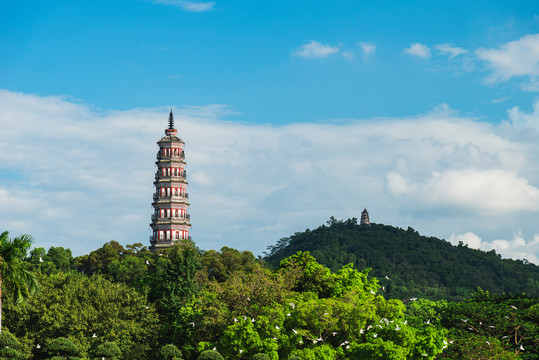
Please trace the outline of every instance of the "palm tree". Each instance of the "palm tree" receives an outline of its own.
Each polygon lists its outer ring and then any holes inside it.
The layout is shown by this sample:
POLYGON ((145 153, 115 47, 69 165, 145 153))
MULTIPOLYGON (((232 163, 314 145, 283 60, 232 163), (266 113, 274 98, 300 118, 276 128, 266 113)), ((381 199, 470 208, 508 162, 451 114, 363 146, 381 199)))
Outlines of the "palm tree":
POLYGON ((0 334, 1 332, 2 308, 2 296, 4 292, 10 293, 15 304, 22 304, 31 295, 36 292, 39 286, 37 280, 32 273, 25 269, 24 259, 25 259, 33 241, 32 237, 28 235, 22 235, 9 240, 8 236, 8 232, 6 231, 0 235, 0 334))

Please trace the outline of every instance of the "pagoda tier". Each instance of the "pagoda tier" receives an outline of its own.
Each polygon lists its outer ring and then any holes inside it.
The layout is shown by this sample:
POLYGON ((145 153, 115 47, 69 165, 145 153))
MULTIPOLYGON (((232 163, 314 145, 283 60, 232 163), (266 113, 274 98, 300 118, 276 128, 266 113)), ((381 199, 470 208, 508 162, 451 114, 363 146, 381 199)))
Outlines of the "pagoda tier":
POLYGON ((150 237, 151 251, 172 246, 174 242, 183 239, 189 239, 189 231, 191 226, 188 211, 189 206, 187 188, 188 183, 186 179, 184 143, 177 135, 177 131, 174 127, 173 115, 171 110, 169 117, 169 128, 165 130, 165 136, 158 141, 159 150, 157 154, 157 170, 154 183, 155 189, 152 205, 155 213, 151 216, 150 226, 154 232, 150 237))

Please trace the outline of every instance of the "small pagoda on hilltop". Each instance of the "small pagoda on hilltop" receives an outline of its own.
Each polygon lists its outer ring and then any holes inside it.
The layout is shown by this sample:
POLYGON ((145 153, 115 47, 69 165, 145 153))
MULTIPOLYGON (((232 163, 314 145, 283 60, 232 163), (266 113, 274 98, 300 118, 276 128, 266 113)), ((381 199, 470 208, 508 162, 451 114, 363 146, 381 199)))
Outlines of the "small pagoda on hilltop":
POLYGON ((365 207, 361 214, 360 225, 368 225, 370 226, 369 214, 365 207))
POLYGON ((184 141, 177 135, 177 131, 174 127, 174 117, 171 109, 169 116, 169 125, 165 132, 165 136, 158 141, 159 150, 157 154, 157 171, 155 175, 153 201, 154 213, 151 217, 150 226, 154 232, 150 237, 150 250, 154 252, 160 249, 172 246, 177 241, 183 239, 189 239, 190 221, 190 216, 187 212, 189 207, 185 164, 184 141))

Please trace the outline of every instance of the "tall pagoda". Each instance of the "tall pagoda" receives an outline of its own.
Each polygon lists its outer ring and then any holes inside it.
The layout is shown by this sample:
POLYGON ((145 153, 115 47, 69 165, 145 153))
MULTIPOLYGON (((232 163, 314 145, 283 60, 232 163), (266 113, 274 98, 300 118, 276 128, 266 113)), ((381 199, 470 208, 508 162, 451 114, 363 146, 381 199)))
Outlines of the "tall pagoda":
POLYGON ((369 225, 370 227, 370 223, 369 214, 365 207, 361 214, 360 224, 363 225, 369 225))
POLYGON ((165 132, 165 136, 158 141, 159 150, 157 154, 157 171, 155 175, 153 201, 154 213, 151 217, 152 236, 150 236, 150 250, 154 252, 160 249, 172 246, 177 241, 183 239, 189 239, 190 221, 190 216, 187 212, 189 207, 185 164, 184 141, 177 135, 177 131, 174 127, 174 117, 171 109, 169 116, 169 125, 165 132))

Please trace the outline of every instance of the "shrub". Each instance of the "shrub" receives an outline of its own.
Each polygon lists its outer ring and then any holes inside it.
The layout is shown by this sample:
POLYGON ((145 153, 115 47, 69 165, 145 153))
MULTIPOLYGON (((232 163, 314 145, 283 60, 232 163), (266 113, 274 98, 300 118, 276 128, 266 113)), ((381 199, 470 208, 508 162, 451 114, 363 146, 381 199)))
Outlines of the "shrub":
POLYGON ((212 350, 205 350, 207 351, 203 351, 199 356, 197 360, 224 360, 224 359, 220 353, 216 351, 212 350))
POLYGON ((23 354, 21 345, 15 336, 8 331, 4 329, 0 335, 0 359, 2 360, 6 359, 13 360, 21 360, 27 358, 23 354))
POLYGON ((181 351, 174 345, 172 344, 169 344, 162 346, 158 353, 158 359, 163 360, 165 360, 182 359, 182 355, 181 351))
POLYGON ((79 355, 79 350, 75 344, 69 339, 64 337, 58 337, 60 338, 53 339, 48 341, 45 347, 45 351, 51 358, 55 357, 66 358, 69 356, 75 356, 79 355))
POLYGON ((96 348, 95 355, 99 358, 104 358, 108 360, 114 360, 118 359, 121 354, 121 350, 120 350, 115 342, 107 342, 100 345, 96 348))

